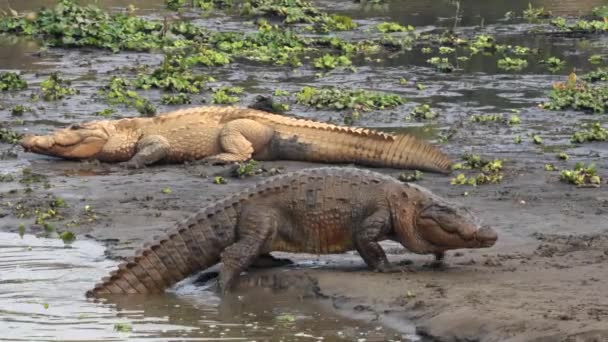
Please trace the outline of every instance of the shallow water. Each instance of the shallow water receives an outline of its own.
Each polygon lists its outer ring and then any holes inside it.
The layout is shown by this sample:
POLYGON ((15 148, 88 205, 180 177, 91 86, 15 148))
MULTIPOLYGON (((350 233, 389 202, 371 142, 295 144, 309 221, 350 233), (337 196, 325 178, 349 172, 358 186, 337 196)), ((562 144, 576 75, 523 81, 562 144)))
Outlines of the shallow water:
POLYGON ((164 295, 148 297, 134 296, 120 296, 101 302, 86 299, 84 293, 116 264, 104 257, 104 248, 95 242, 78 240, 68 249, 60 239, 38 238, 30 234, 20 238, 18 234, 0 233, 0 328, 2 341, 122 341, 219 340, 223 341, 244 340, 351 340, 365 337, 368 341, 401 340, 406 336, 389 329, 339 316, 326 305, 313 300, 300 300, 288 294, 270 294, 266 291, 250 291, 220 300, 214 293, 203 286, 195 286, 190 279, 164 295), (133 329, 130 333, 116 331, 115 324, 123 324, 133 329))

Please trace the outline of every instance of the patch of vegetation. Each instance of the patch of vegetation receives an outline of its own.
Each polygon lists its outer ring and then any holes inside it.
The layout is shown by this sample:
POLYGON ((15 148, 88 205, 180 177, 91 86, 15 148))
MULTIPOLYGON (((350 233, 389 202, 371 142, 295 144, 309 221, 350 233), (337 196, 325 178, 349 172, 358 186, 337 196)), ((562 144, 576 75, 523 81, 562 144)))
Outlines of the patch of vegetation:
POLYGON ((575 143, 581 143, 595 141, 608 141, 608 129, 602 128, 599 122, 595 122, 593 125, 585 130, 575 132, 571 138, 571 141, 575 143))
POLYGON ((593 54, 595 55, 591 55, 588 60, 591 64, 599 64, 603 63, 604 60, 607 59, 605 55, 593 54))
POLYGON ((593 83, 593 82, 604 81, 608 81, 608 67, 600 67, 595 70, 581 76, 581 79, 585 81, 593 83))
POLYGON ((378 24, 376 27, 379 32, 384 33, 402 32, 413 31, 414 27, 410 25, 406 26, 403 26, 397 23, 393 22, 385 22, 378 24))
POLYGON ((431 108, 428 104, 422 104, 414 107, 411 111, 408 117, 409 118, 428 120, 436 118, 439 115, 434 111, 431 108))
POLYGON ((18 144, 18 143, 22 136, 23 135, 19 133, 8 128, 6 128, 0 127, 0 142, 4 143, 13 144, 18 144))
POLYGON ((179 94, 169 95, 163 95, 161 99, 161 103, 167 105, 180 105, 192 103, 189 95, 185 93, 177 93, 179 94))
POLYGON ((604 32, 608 31, 608 20, 578 20, 574 22, 570 22, 566 19, 562 17, 559 17, 551 21, 551 24, 561 31, 569 32, 584 33, 589 33, 604 32))
POLYGON ((415 182, 423 179, 423 172, 416 170, 415 169, 413 173, 401 173, 398 178, 400 181, 405 182, 415 182))
POLYGON ((560 173, 560 180, 567 183, 573 184, 580 187, 599 187, 601 183, 601 177, 597 173, 595 165, 591 164, 586 167, 584 163, 580 162, 575 165, 574 170, 562 170, 560 173))
POLYGON ((546 60, 541 61, 541 63, 547 65, 548 69, 552 72, 556 72, 562 69, 565 65, 565 61, 562 60, 556 57, 550 57, 546 60))
POLYGON ((494 53, 496 50, 496 43, 494 37, 487 35, 477 35, 471 43, 469 47, 472 55, 476 54, 480 52, 489 53, 494 53))
POLYGON ((462 158, 464 162, 453 164, 453 170, 470 170, 474 169, 482 171, 476 175, 468 176, 464 173, 460 173, 455 177, 451 179, 451 185, 468 185, 475 186, 485 184, 492 184, 499 183, 503 177, 502 171, 503 167, 503 161, 499 159, 489 160, 482 159, 479 155, 471 154, 465 154, 462 158))
POLYGON ((132 327, 130 324, 126 323, 115 323, 114 326, 114 331, 121 332, 130 332, 132 331, 132 327))
POLYGON ((531 19, 541 19, 548 18, 552 16, 552 13, 549 11, 545 11, 544 7, 536 8, 532 7, 532 3, 528 3, 528 8, 523 11, 523 17, 530 20, 531 19))
POLYGON ((456 50, 454 48, 446 46, 440 46, 439 49, 439 53, 442 54, 451 54, 455 52, 456 50))
POLYGON ((563 152, 562 152, 557 155, 557 157, 558 159, 566 161, 569 160, 570 157, 567 153, 563 152))
POLYGON ((234 171, 234 176, 240 178, 245 178, 250 177, 262 171, 259 167, 258 162, 253 159, 245 163, 239 163, 237 168, 234 171))
POLYGON ((41 88, 42 98, 46 101, 53 101, 62 99, 72 95, 79 94, 78 90, 70 87, 72 81, 61 79, 57 73, 52 73, 48 79, 44 80, 41 84, 41 88))
POLYGON ((69 231, 63 231, 60 235, 59 233, 59 238, 63 241, 65 245, 69 245, 75 241, 76 239, 76 235, 73 233, 69 231))
POLYGON ((391 108, 405 103, 405 99, 397 94, 384 93, 367 91, 360 89, 342 89, 335 87, 325 87, 321 88, 303 87, 296 95, 297 103, 307 105, 318 109, 327 108, 339 110, 348 109, 353 109, 367 111, 377 109, 391 108))
POLYGON ((93 5, 81 6, 72 0, 59 0, 53 8, 40 10, 33 16, 23 16, 5 17, 0 19, 0 32, 12 33, 40 37, 47 46, 76 47, 82 47, 86 46, 104 48, 116 51, 125 49, 145 51, 162 46, 166 42, 165 33, 166 29, 161 22, 153 22, 123 13, 115 14, 109 14, 93 5))
POLYGON ((526 67, 528 66, 528 62, 524 59, 516 58, 507 57, 500 59, 497 61, 497 65, 499 69, 511 71, 520 71, 526 67))
POLYGON ((476 123, 483 123, 500 122, 504 122, 504 117, 500 114, 481 114, 477 115, 473 115, 470 117, 470 121, 476 123))
POLYGON ((29 107, 21 105, 15 105, 11 110, 11 115, 16 116, 22 116, 24 113, 29 112, 33 112, 33 109, 29 107))
POLYGON ((283 24, 288 25, 302 23, 312 24, 314 29, 319 32, 339 31, 350 30, 358 27, 351 18, 341 15, 331 15, 315 7, 309 2, 305 0, 245 0, 241 7, 241 15, 248 17, 262 17, 270 19, 281 19, 283 24))
POLYGON ((227 184, 227 183, 226 179, 220 176, 216 176, 215 178, 214 176, 213 183, 215 184, 219 184, 217 185, 223 184, 227 184))
POLYGON ((552 89, 549 94, 550 101, 541 105, 544 109, 557 110, 570 109, 588 111, 599 113, 606 113, 608 110, 608 86, 592 86, 584 82, 578 82, 576 74, 572 73, 566 82, 558 82, 554 84, 552 89))
POLYGON ((109 85, 104 87, 102 91, 108 103, 113 105, 120 104, 126 105, 128 107, 135 107, 141 114, 148 115, 152 115, 156 113, 156 108, 149 100, 142 97, 135 91, 130 88, 132 83, 123 78, 115 76, 111 78, 109 85))
POLYGON ((234 95, 238 95, 243 93, 243 88, 239 87, 223 87, 214 91, 212 98, 212 104, 233 104, 239 102, 239 97, 234 95))
POLYGON ((541 136, 539 135, 533 135, 533 143, 539 145, 541 145, 543 141, 541 136))
POLYGON ((439 71, 448 73, 453 71, 455 67, 454 66, 454 65, 450 63, 449 59, 444 57, 433 57, 429 59, 426 62, 434 66, 439 71))
POLYGON ((556 166, 553 164, 545 164, 544 166, 544 170, 547 171, 551 172, 552 171, 556 171, 558 170, 556 166))
POLYGON ((193 75, 184 65, 183 58, 178 56, 171 56, 167 55, 159 67, 153 70, 151 74, 140 73, 134 83, 135 88, 145 89, 156 88, 168 91, 183 93, 200 93, 206 86, 207 82, 214 81, 212 77, 201 75, 193 75))
POLYGON ((300 55, 309 50, 310 40, 306 40, 299 36, 291 30, 274 26, 263 26, 255 33, 243 35, 232 32, 222 32, 213 34, 209 39, 209 43, 215 48, 228 54, 234 57, 239 57, 258 62, 269 62, 279 65, 289 65, 295 67, 302 66, 300 55))
POLYGON ((0 75, 0 91, 9 91, 22 90, 27 88, 27 83, 18 73, 10 72, 2 72, 0 75))
POLYGON ((513 125, 517 125, 521 123, 521 121, 520 117, 516 114, 512 114, 507 122, 508 124, 512 126, 513 125))
POLYGON ((95 116, 101 116, 107 118, 112 116, 115 112, 116 111, 112 108, 107 108, 100 111, 94 113, 95 116))
POLYGON ((314 59, 313 66, 318 69, 334 69, 337 67, 345 67, 353 65, 351 61, 346 55, 335 56, 328 54, 326 54, 321 57, 314 59))

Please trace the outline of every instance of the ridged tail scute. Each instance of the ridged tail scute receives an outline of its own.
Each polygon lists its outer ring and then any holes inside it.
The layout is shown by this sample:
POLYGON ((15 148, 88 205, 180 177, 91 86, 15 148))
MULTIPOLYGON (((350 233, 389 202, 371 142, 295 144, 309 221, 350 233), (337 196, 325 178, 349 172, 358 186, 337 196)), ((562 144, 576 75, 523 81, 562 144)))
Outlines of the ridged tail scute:
POLYGON ((174 229, 165 235, 155 238, 153 242, 146 244, 131 257, 121 264, 91 290, 86 293, 86 297, 96 297, 104 295, 121 294, 152 294, 161 293, 168 288, 198 271, 208 268, 218 262, 219 258, 218 240, 215 233, 209 224, 189 224, 185 222, 180 228, 174 229))
POLYGON ((267 113, 251 110, 245 110, 238 116, 249 118, 274 128, 278 137, 274 149, 279 158, 295 160, 305 160, 314 162, 343 163, 355 163, 368 166, 416 169, 444 173, 450 173, 452 163, 449 157, 438 148, 427 142, 410 135, 394 135, 370 129, 353 127, 341 126, 298 118, 267 113))

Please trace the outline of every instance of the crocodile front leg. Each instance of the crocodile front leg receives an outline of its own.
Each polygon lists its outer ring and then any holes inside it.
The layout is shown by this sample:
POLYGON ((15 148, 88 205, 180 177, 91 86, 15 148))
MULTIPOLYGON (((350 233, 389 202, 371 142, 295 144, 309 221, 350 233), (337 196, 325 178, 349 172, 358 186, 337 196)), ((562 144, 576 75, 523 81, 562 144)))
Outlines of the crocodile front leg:
POLYGON ((157 135, 152 135, 141 138, 137 143, 135 155, 128 161, 120 164, 129 168, 133 168, 137 169, 157 162, 165 158, 169 155, 170 148, 170 144, 164 137, 157 135))
POLYGON ((258 257, 273 235, 275 235, 280 223, 280 215, 275 209, 266 207, 254 206, 243 208, 240 214, 241 219, 238 225, 237 230, 238 241, 225 249, 221 255, 222 265, 220 269, 220 275, 219 286, 222 293, 228 292, 233 284, 235 278, 250 265, 256 257, 258 257))
POLYGON ((356 249, 369 267, 379 272, 396 272, 401 270, 400 268, 390 264, 382 248, 377 241, 388 233, 390 229, 390 215, 389 210, 384 208, 377 211, 365 219, 362 224, 358 227, 354 233, 354 244, 356 249))

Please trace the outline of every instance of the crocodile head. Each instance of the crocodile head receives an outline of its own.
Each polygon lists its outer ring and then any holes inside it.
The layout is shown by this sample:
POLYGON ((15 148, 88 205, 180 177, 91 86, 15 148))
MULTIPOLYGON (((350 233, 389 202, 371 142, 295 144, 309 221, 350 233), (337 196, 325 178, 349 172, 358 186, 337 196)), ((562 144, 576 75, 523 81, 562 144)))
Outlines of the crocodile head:
POLYGON ((435 195, 424 188, 409 184, 410 189, 414 190, 415 194, 405 202, 415 202, 414 208, 406 209, 406 205, 402 206, 401 213, 397 212, 397 218, 396 233, 400 242, 411 251, 421 253, 442 253, 447 250, 465 248, 484 248, 493 246, 498 238, 496 231, 490 227, 482 225, 479 219, 471 213, 469 209, 447 201, 435 195))
POLYGON ((26 151, 69 159, 84 159, 93 158, 101 152, 104 146, 108 141, 112 132, 114 131, 114 126, 110 123, 106 121, 96 121, 80 124, 73 124, 66 128, 57 130, 51 134, 39 136, 31 135, 24 136, 19 143, 26 151))

